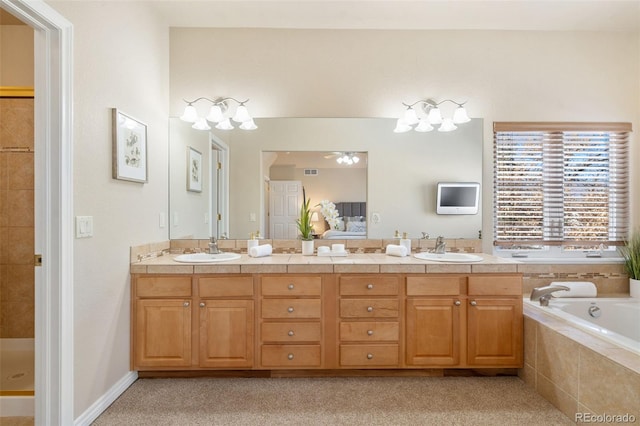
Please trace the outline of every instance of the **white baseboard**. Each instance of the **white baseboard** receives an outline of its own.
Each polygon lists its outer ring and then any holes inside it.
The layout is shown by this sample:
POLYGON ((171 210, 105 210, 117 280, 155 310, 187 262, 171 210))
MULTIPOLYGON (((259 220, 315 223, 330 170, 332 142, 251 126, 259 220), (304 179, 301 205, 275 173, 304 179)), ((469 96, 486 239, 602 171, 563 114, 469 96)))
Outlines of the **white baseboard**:
POLYGON ((135 371, 130 371, 115 384, 101 397, 97 400, 83 413, 74 421, 74 426, 88 426, 103 412, 129 387, 137 380, 139 374, 135 371))

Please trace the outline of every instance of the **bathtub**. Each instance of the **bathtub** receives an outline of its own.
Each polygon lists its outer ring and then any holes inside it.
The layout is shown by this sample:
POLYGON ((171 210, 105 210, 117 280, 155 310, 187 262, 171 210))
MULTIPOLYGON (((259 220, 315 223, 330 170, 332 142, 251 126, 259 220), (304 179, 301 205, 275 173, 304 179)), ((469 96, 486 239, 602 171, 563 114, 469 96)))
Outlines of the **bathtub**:
POLYGON ((0 388, 0 412, 3 417, 23 416, 32 417, 35 409, 34 398, 34 339, 24 338, 2 338, 0 342, 0 370, 2 374, 0 388))
POLYGON ((576 327, 611 343, 630 350, 640 356, 640 299, 628 298, 552 298, 548 307, 543 307, 537 302, 530 301, 528 297, 524 297, 524 303, 550 315, 570 322, 576 327))

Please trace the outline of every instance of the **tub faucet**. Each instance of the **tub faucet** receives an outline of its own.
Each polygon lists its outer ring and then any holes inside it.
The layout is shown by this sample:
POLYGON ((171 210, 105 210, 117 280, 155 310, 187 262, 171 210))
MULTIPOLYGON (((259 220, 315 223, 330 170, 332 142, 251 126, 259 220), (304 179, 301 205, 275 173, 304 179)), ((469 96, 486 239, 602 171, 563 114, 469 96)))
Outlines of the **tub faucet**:
POLYGON ((550 300, 553 292, 560 291, 570 291, 569 287, 557 285, 558 286, 552 286, 538 287, 533 289, 530 296, 530 301, 539 301, 541 306, 548 306, 550 300))
POLYGON ((444 237, 440 236, 438 236, 436 240, 435 247, 435 253, 438 254, 444 254, 446 249, 446 244, 444 241, 444 237))
POLYGON ((219 254, 220 252, 216 240, 216 238, 212 236, 208 245, 209 247, 209 254, 219 254))

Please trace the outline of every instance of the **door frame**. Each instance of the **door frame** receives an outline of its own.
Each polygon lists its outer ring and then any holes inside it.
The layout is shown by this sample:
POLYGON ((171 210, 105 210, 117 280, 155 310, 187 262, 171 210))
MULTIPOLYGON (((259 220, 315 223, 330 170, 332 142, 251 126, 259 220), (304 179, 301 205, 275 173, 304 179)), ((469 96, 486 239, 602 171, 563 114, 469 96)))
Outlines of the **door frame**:
POLYGON ((74 423, 74 407, 73 270, 73 127, 72 93, 73 81, 73 25, 42 0, 0 0, 0 6, 34 29, 34 79, 35 99, 34 103, 35 143, 35 249, 43 258, 42 266, 35 268, 35 424, 70 425, 74 423))
POLYGON ((213 155, 208 156, 211 158, 210 169, 210 180, 211 184, 209 189, 210 200, 211 224, 210 235, 219 238, 224 235, 229 238, 229 196, 229 147, 225 142, 214 134, 210 133, 210 150, 214 150, 218 152, 218 160, 221 164, 221 173, 218 173, 217 164, 214 164, 213 155), (215 201, 214 198, 214 187, 213 183, 215 174, 217 174, 215 201), (218 222, 217 217, 218 211, 223 218, 218 222), (213 206, 217 203, 217 211, 214 211, 213 206))

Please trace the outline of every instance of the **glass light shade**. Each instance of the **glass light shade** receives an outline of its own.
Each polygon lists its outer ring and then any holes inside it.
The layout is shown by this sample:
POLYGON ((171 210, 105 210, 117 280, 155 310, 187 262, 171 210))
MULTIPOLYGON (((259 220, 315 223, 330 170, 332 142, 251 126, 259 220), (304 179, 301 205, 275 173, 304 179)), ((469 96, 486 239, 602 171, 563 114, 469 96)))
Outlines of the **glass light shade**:
POLYGON ((418 123, 419 119, 416 112, 412 107, 408 107, 404 114, 404 120, 407 125, 413 125, 418 123))
POLYGON ((196 109, 193 105, 189 104, 185 107, 183 114, 180 118, 182 120, 188 122, 194 123, 198 120, 198 115, 196 109))
POLYGON ((214 127, 220 130, 230 130, 234 129, 234 128, 229 119, 230 118, 225 118, 214 127))
POLYGON ((439 108, 438 107, 434 107, 429 110, 429 112, 427 118, 430 124, 439 124, 443 122, 443 120, 441 112, 439 108))
POLYGON ((343 157, 338 157, 336 160, 338 164, 342 164, 343 160, 344 162, 343 157))
POLYGON ((404 120, 403 118, 398 118, 396 126, 394 130, 395 133, 404 133, 409 131, 413 128, 407 124, 404 120))
POLYGON ((452 119, 446 118, 448 119, 444 119, 442 123, 438 129, 439 132, 449 132, 457 129, 457 125, 456 127, 452 119))
POLYGON ((415 128, 414 130, 418 132, 428 132, 434 130, 434 127, 427 121, 429 120, 421 119, 418 124, 415 128))
POLYGON ((223 114, 222 110, 220 106, 216 104, 215 104, 211 106, 209 113, 205 119, 211 122, 218 123, 224 120, 223 114))
POLYGON ((247 130, 254 130, 258 128, 253 119, 250 119, 250 120, 243 122, 239 127, 240 129, 247 130))
POLYGON ((359 161, 359 157, 355 156, 353 156, 353 161, 354 163, 358 163, 359 161))
POLYGON ((199 130, 210 130, 211 128, 205 119, 200 117, 197 120, 192 126, 192 128, 199 130))
POLYGON ((311 221, 313 222, 317 222, 319 221, 319 217, 318 212, 313 212, 311 216, 311 221))
POLYGON ((232 119, 234 121, 238 123, 242 123, 247 121, 251 119, 251 118, 246 107, 242 104, 237 107, 235 114, 232 119))
POLYGON ((463 106, 459 106, 454 112, 453 117, 453 122, 457 124, 465 123, 470 121, 471 120, 467 114, 466 110, 463 106))

